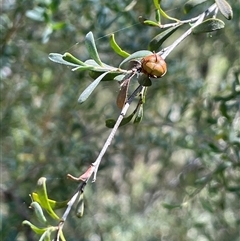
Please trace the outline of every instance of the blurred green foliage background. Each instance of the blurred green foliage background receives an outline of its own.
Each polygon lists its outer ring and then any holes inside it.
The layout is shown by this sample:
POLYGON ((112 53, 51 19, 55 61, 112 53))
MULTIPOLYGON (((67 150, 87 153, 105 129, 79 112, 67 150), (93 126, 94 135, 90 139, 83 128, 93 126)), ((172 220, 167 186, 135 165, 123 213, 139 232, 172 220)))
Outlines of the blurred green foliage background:
MULTIPOLYGON (((143 120, 139 125, 130 124, 120 128, 101 165, 96 183, 87 185, 85 192, 85 212, 83 218, 78 220, 73 211, 64 228, 66 240, 97 241, 131 241, 135 240, 148 241, 216 241, 240 241, 240 235, 240 96, 240 49, 239 3, 231 1, 234 17, 231 21, 225 20, 225 29, 208 34, 191 35, 167 57, 168 73, 162 79, 154 82, 148 91, 143 120)), ((67 51, 83 60, 88 58, 84 43, 84 37, 90 30, 94 34, 99 52, 103 61, 117 66, 123 60, 113 52, 109 46, 109 34, 115 32, 115 38, 122 48, 130 53, 147 48, 149 41, 161 30, 142 25, 137 21, 140 15, 149 18, 154 18, 154 7, 151 1, 145 0, 140 1, 80 0, 65 1, 55 0, 33 0, 11 1, 3 0, 1 11, 1 141, 1 233, 4 241, 29 241, 38 239, 31 230, 21 224, 24 219, 34 221, 34 214, 28 207, 31 201, 28 194, 35 190, 37 180, 42 176, 46 177, 50 199, 65 200, 71 196, 77 184, 66 179, 67 172, 77 176, 83 173, 89 165, 96 157, 110 131, 105 125, 105 119, 118 117, 119 112, 115 103, 119 87, 117 82, 103 82, 86 102, 80 106, 77 102, 78 96, 92 80, 87 73, 71 72, 70 68, 50 62, 47 55, 52 52, 63 53, 67 51)), ((184 0, 163 1, 162 5, 169 15, 181 19, 198 15, 213 2, 208 1, 185 16, 183 12, 184 0)), ((167 40, 163 47, 172 43, 187 27, 183 27, 167 40)), ((131 90, 138 84, 132 83, 131 90)))

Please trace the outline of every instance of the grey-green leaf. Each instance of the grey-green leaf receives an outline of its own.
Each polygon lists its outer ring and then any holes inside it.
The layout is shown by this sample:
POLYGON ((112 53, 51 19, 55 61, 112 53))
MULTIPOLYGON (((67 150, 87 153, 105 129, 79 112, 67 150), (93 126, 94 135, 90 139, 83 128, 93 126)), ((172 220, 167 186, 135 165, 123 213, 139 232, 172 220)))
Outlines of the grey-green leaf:
POLYGON ((94 37, 92 33, 93 32, 89 32, 85 37, 85 45, 91 58, 94 60, 101 66, 103 65, 98 54, 97 49, 95 43, 94 37))
POLYGON ((104 63, 102 63, 102 66, 99 66, 99 65, 96 61, 92 59, 89 59, 84 62, 85 65, 89 65, 95 67, 95 71, 96 70, 107 72, 106 71, 117 69, 115 67, 108 65, 104 63))
POLYGON ((209 18, 211 19, 208 19, 204 21, 200 24, 198 25, 194 28, 193 29, 193 33, 195 34, 207 32, 210 32, 218 30, 224 28, 225 25, 223 21, 219 19, 213 18, 209 18))
POLYGON ((113 79, 119 82, 119 84, 122 80, 123 82, 123 80, 125 77, 125 76, 124 74, 121 74, 117 76, 113 79))
POLYGON ((44 12, 45 12, 44 8, 40 7, 36 7, 32 10, 25 11, 27 12, 26 13, 25 15, 29 18, 36 21, 42 21, 40 22, 44 21, 44 12))
POLYGON ((125 63, 130 61, 131 60, 145 57, 146 56, 152 54, 152 52, 147 50, 142 50, 138 51, 132 54, 121 62, 119 66, 120 67, 125 63))
POLYGON ((225 0, 215 0, 216 3, 220 11, 226 19, 231 20, 233 17, 233 12, 231 7, 229 3, 225 0))
MULTIPOLYGON (((110 72, 105 76, 104 77, 101 81, 111 81, 116 79, 114 78, 122 73, 116 71, 112 71, 110 72)), ((105 72, 107 71, 96 71, 95 69, 91 69, 93 70, 89 71, 90 78, 91 76, 94 79, 98 78, 99 76, 105 72)))
POLYGON ((72 69, 72 71, 74 71, 79 70, 77 71, 91 70, 95 68, 92 66, 79 66, 72 69))
POLYGON ((184 12, 185 14, 189 13, 192 9, 200 4, 201 4, 207 1, 208 0, 191 0, 187 1, 184 5, 184 12))
POLYGON ((34 201, 34 203, 33 201, 30 205, 31 207, 34 211, 37 217, 38 221, 39 221, 43 224, 45 224, 47 221, 45 217, 42 209, 39 203, 34 201))
POLYGON ((158 50, 165 40, 170 36, 177 30, 180 25, 178 25, 173 27, 172 27, 162 32, 154 37, 150 42, 148 48, 149 50, 154 51, 158 50))
POLYGON ((106 72, 101 75, 96 79, 83 91, 78 100, 79 103, 83 103, 91 94, 100 82, 104 77, 106 75, 111 71, 107 71, 109 72, 106 72))

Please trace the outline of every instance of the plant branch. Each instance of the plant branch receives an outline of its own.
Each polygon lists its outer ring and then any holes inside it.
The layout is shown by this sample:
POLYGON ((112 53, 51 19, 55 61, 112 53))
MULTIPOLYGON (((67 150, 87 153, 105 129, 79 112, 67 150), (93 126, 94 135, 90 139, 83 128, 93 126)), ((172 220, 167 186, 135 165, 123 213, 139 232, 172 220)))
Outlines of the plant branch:
MULTIPOLYGON (((103 146, 97 158, 81 176, 77 178, 68 173, 67 177, 75 181, 79 181, 81 182, 78 187, 77 190, 69 201, 68 206, 63 215, 58 225, 58 230, 55 237, 54 241, 59 241, 61 237, 63 227, 66 220, 71 210, 73 205, 76 201, 78 196, 84 192, 84 189, 87 183, 93 174, 93 178, 92 182, 95 182, 96 180, 98 169, 103 157, 112 141, 116 133, 134 98, 146 88, 140 84, 134 91, 127 100, 115 124, 103 146)), ((171 45, 163 49, 157 53, 164 59, 170 54, 172 50, 176 48, 185 38, 191 34, 194 28, 203 22, 204 18, 213 12, 217 13, 216 12, 218 8, 215 3, 204 12, 197 17, 187 20, 181 21, 175 24, 191 23, 195 22, 190 28, 171 45)), ((133 67, 131 77, 138 73, 139 69, 134 69, 133 67)), ((166 25, 162 26, 166 28, 166 25)))
POLYGON ((160 55, 164 60, 172 51, 172 50, 176 48, 187 36, 191 34, 193 29, 198 25, 202 23, 205 17, 209 15, 209 14, 217 9, 217 5, 215 3, 209 7, 205 12, 201 14, 197 17, 190 20, 196 20, 196 22, 192 25, 193 26, 189 29, 181 36, 171 45, 166 48, 163 49, 156 54, 160 55))

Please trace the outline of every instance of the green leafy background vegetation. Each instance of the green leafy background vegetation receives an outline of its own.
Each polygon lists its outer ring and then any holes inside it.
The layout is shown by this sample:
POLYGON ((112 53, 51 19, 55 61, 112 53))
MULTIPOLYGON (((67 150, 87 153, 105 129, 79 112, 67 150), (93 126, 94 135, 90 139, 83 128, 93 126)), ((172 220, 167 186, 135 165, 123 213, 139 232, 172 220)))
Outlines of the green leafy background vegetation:
MULTIPOLYGON (((161 79, 155 81, 148 91, 143 120, 139 125, 129 124, 120 128, 101 164, 96 183, 87 185, 84 195, 85 203, 85 215, 79 220, 73 211, 64 228, 66 240, 141 241, 175 240, 190 241, 239 241, 240 219, 240 131, 240 90, 239 81, 240 65, 239 60, 240 32, 239 19, 240 7, 237 2, 232 1, 234 20, 228 21, 222 17, 226 27, 222 30, 207 34, 191 35, 167 57, 168 73, 161 79)), ((73 72, 68 67, 51 62, 47 55, 52 52, 64 53, 69 52, 83 60, 89 58, 84 43, 85 36, 89 31, 93 32, 102 61, 117 66, 123 60, 113 52, 109 43, 110 34, 114 32, 116 40, 123 49, 130 53, 146 49, 151 39, 161 31, 157 28, 145 26, 138 22, 139 15, 154 19, 155 11, 152 2, 147 0, 138 1, 76 0, 69 1, 45 0, 2 1, 1 13, 1 141, 2 158, 1 165, 1 234, 4 241, 38 240, 36 235, 27 227, 21 225, 23 220, 36 220, 33 211, 28 208, 31 201, 29 194, 35 190, 38 179, 44 175, 47 179, 48 193, 50 198, 57 200, 67 200, 77 187, 75 183, 65 178, 68 173, 77 176, 83 173, 99 152, 109 132, 105 124, 106 118, 115 118, 120 114, 115 102, 119 87, 115 81, 102 82, 87 101, 80 105, 77 101, 79 95, 93 79, 85 72, 73 72)), ((188 15, 184 15, 183 8, 184 1, 163 1, 162 5, 169 15, 181 19, 195 16, 205 9, 209 1, 191 11, 188 15)), ((164 48, 172 43, 187 27, 179 30, 164 43, 164 48)), ((133 90, 137 83, 132 82, 129 88, 133 90)))

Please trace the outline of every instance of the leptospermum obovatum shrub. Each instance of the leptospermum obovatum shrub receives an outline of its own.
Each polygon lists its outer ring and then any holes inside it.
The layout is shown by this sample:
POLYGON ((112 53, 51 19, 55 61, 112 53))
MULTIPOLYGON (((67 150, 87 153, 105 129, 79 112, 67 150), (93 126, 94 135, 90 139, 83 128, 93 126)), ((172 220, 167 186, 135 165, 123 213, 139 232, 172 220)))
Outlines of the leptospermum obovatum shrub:
MULTIPOLYGON (((112 129, 97 158, 89 167, 86 172, 77 177, 68 174, 68 178, 76 181, 80 183, 73 196, 67 200, 62 202, 58 202, 49 198, 47 193, 46 178, 43 177, 38 180, 36 191, 31 194, 32 202, 30 206, 34 211, 39 222, 38 227, 26 220, 22 223, 30 226, 32 230, 40 236, 40 240, 66 240, 63 233, 63 228, 69 214, 74 204, 76 203, 76 217, 82 217, 84 212, 84 201, 83 197, 84 189, 90 178, 93 178, 93 182, 96 180, 98 168, 101 162, 102 158, 111 142, 119 126, 123 126, 133 120, 134 123, 138 123, 142 120, 143 114, 143 106, 146 101, 146 95, 147 89, 151 86, 153 81, 156 81, 167 73, 167 68, 171 68, 167 63, 166 57, 187 37, 192 34, 204 33, 218 30, 224 28, 225 25, 223 21, 217 18, 219 11, 226 19, 230 20, 233 16, 232 10, 229 4, 224 0, 217 0, 202 13, 195 17, 187 20, 182 20, 171 17, 162 9, 158 0, 153 1, 156 11, 156 19, 154 20, 139 18, 139 21, 149 26, 159 28, 160 33, 151 40, 149 42, 148 50, 142 50, 132 53, 128 53, 122 49, 116 42, 113 33, 110 38, 110 45, 115 53, 119 55, 123 58, 122 62, 117 66, 112 66, 108 63, 103 63, 98 52, 92 31, 88 33, 85 38, 85 45, 91 59, 84 60, 80 60, 69 53, 61 54, 55 53, 51 53, 49 57, 51 61, 72 67, 72 71, 88 71, 90 75, 94 80, 82 93, 78 98, 78 102, 82 103, 86 101, 102 81, 118 81, 120 86, 119 92, 115 101, 121 111, 117 120, 113 119, 106 120, 106 126, 112 129), (183 25, 188 25, 189 29, 172 43, 170 46, 161 49, 163 42, 183 25), (132 113, 125 117, 129 107, 134 99, 139 99, 132 113), (132 93, 128 93, 129 82, 136 80, 136 88, 132 93), (61 208, 66 208, 61 218, 58 216, 55 211, 61 208), (167 19, 169 23, 162 25, 161 18, 167 19), (51 220, 56 223, 53 225, 51 220), (44 215, 47 214, 48 218, 44 215)), ((204 1, 193 0, 185 3, 185 11, 188 12, 193 8, 204 1)))

